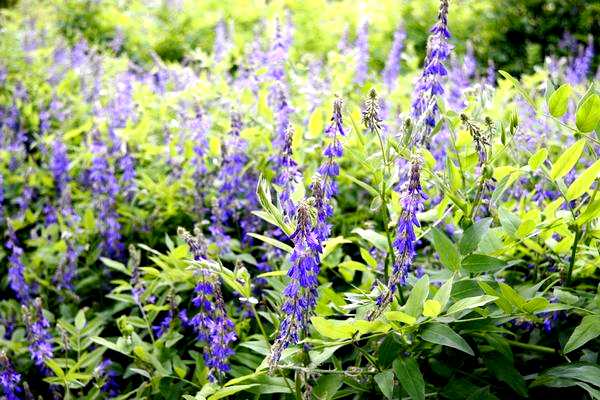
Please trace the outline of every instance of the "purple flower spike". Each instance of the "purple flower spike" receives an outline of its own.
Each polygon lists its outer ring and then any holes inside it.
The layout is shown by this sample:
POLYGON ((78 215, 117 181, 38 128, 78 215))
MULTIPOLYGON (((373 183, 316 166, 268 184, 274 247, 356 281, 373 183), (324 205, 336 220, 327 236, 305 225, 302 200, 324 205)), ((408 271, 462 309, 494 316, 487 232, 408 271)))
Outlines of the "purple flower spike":
POLYGON ((21 379, 21 375, 15 371, 15 370, 7 355, 2 351, 0 354, 0 385, 7 400, 20 400, 19 394, 22 390, 19 386, 21 379))
POLYGON ((400 71, 400 66, 401 58, 404 47, 404 42, 407 36, 402 26, 399 26, 395 32, 393 42, 383 72, 383 79, 388 88, 389 92, 393 90, 400 71))

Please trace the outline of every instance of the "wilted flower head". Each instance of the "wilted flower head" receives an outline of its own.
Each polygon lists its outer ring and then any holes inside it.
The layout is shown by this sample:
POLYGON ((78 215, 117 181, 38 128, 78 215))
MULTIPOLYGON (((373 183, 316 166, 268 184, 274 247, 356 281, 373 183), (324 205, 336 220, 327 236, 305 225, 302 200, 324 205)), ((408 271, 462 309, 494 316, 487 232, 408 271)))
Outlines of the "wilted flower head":
POLYGON ((362 109, 362 121, 366 128, 373 132, 380 132, 382 119, 380 117, 380 101, 374 88, 372 88, 369 93, 368 98, 363 102, 362 109))

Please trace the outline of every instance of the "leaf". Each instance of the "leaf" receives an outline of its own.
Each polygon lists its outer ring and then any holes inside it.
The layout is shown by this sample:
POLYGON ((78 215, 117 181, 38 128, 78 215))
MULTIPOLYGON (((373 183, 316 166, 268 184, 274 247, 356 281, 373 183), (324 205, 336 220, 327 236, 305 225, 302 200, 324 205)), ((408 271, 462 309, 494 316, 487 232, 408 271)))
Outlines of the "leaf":
POLYGON ((433 227, 432 230, 432 234, 433 242, 436 252, 439 254, 442 264, 452 271, 457 271, 460 267, 460 256, 458 251, 454 243, 441 231, 437 228, 433 227))
POLYGON ((416 323, 416 317, 413 316, 401 311, 388 311, 384 313, 385 318, 389 321, 397 321, 410 325, 412 325, 416 323))
POLYGON ((569 172, 573 167, 579 159, 582 153, 586 140, 587 139, 580 139, 563 152, 556 162, 552 166, 550 173, 550 178, 554 180, 561 178, 569 172))
POLYGON ((504 357, 498 354, 492 354, 484 358, 485 364, 488 370, 499 380, 509 385, 519 396, 527 397, 528 393, 526 384, 524 379, 510 361, 504 357))
POLYGON ((429 292, 429 276, 424 274, 416 283, 412 289, 410 295, 403 308, 404 312, 416 318, 420 316, 422 312, 422 308, 424 303, 428 296, 429 292))
POLYGON ((590 187, 596 178, 600 177, 600 160, 598 160, 588 168, 577 177, 569 187, 566 193, 567 200, 571 201, 578 198, 584 194, 590 187))
POLYGON ((343 244, 347 243, 351 243, 351 241, 347 239, 346 239, 342 236, 337 236, 326 240, 323 246, 323 252, 321 256, 321 260, 325 259, 328 256, 338 247, 343 244))
POLYGON ((378 362, 382 367, 386 367, 390 365, 403 350, 401 343, 399 342, 397 334, 390 332, 385 338, 379 347, 378 352, 378 362))
POLYGON ((441 312, 442 307, 440 302, 436 300, 426 300, 423 307, 423 314, 424 316, 434 318, 438 316, 441 312))
POLYGON ((596 128, 600 121, 600 97, 596 94, 592 94, 586 98, 584 98, 583 102, 578 107, 576 115, 576 125, 578 129, 582 132, 590 132, 596 128))
POLYGON ((541 297, 536 297, 531 299, 530 299, 523 305, 523 309, 527 312, 530 313, 534 313, 537 311, 543 310, 549 305, 549 301, 545 298, 541 297))
POLYGON ((514 236, 520 224, 520 219, 515 215, 501 206, 498 210, 498 216, 502 227, 509 235, 514 236))
POLYGON ((394 371, 401 385, 413 400, 425 400, 425 384, 422 373, 420 372, 417 361, 413 358, 400 358, 395 360, 393 364, 394 371))
POLYGON ((546 160, 548 154, 548 150, 544 147, 542 148, 541 148, 534 154, 529 158, 528 163, 528 164, 533 172, 534 171, 546 160))
POLYGON ((600 386, 600 367, 596 365, 578 362, 579 363, 573 363, 552 368, 544 372, 541 376, 549 376, 557 378, 569 378, 588 383, 596 386, 600 386))
POLYGON ((506 262, 497 258, 490 256, 479 254, 471 254, 464 258, 462 262, 462 268, 470 273, 479 273, 497 271, 501 269, 506 266, 506 262))
POLYGON ((127 275, 131 275, 131 273, 125 266, 125 265, 119 262, 103 257, 100 258, 100 259, 104 265, 108 266, 108 267, 123 273, 127 275))
POLYGON ((86 324, 86 320, 85 313, 83 309, 81 309, 77 314, 74 321, 76 329, 80 331, 84 328, 86 324))
POLYGON ((325 400, 329 400, 334 398, 334 396, 338 391, 342 383, 342 376, 336 374, 322 375, 317 381, 313 389, 314 396, 318 399, 325 400))
POLYGON ((109 341, 101 337, 95 336, 93 336, 89 339, 93 342, 114 351, 118 352, 122 354, 128 355, 129 354, 122 349, 116 344, 109 341))
POLYGON ((248 233, 248 235, 252 237, 260 240, 275 247, 276 247, 289 253, 292 253, 293 249, 292 247, 278 240, 260 234, 254 233, 248 233))
POLYGON ((378 249, 384 252, 388 250, 387 240, 385 236, 373 230, 369 229, 356 228, 351 231, 370 243, 378 249))
POLYGON ((445 281, 443 285, 438 289, 433 298, 434 300, 438 301, 441 305, 441 309, 443 310, 447 304, 449 300, 453 284, 454 277, 450 277, 449 279, 445 281))
POLYGON ((518 80, 513 77, 507 72, 503 70, 499 70, 498 73, 511 82, 512 84, 519 92, 531 107, 535 109, 536 108, 535 104, 531 98, 523 88, 520 84, 518 80))
POLYGON ((568 84, 563 84, 551 95, 548 101, 548 108, 551 115, 557 118, 561 117, 567 112, 568 106, 568 101, 570 96, 572 92, 572 87, 568 84))
POLYGON ((322 317, 316 316, 311 318, 311 322, 318 333, 325 337, 333 339, 349 339, 357 333, 362 334, 373 332, 387 332, 391 326, 380 320, 374 321, 357 320, 353 319, 341 320, 326 319, 322 317))
POLYGON ((474 252, 477 248, 481 240, 485 235, 488 232, 491 221, 491 218, 485 218, 479 221, 478 221, 466 229, 459 243, 460 253, 464 255, 474 252))
POLYGON ((447 325, 438 323, 432 323, 427 325, 423 332, 421 334, 422 339, 427 341, 433 343, 454 348, 473 356, 474 354, 472 349, 465 340, 447 325))
POLYGON ((234 394, 248 389, 260 385, 257 383, 252 383, 254 384, 238 385, 224 387, 218 390, 206 400, 217 400, 228 397, 234 394))
POLYGON ((391 400, 393 398, 394 380, 394 372, 390 369, 377 374, 374 377, 374 379, 377 384, 379 388, 386 398, 391 400))
POLYGON ((596 337, 600 336, 600 315, 587 315, 582 320, 579 326, 577 326, 569 338, 564 348, 564 353, 568 353, 577 349, 596 337))
POLYGON ((308 132, 311 138, 316 138, 320 136, 323 131, 324 124, 323 111, 322 107, 317 107, 309 117, 308 128, 308 132))
POLYGON ((485 295, 477 296, 464 298, 459 300, 451 306, 449 308, 445 314, 451 314, 459 312, 464 310, 482 306, 498 299, 499 298, 495 296, 485 295))

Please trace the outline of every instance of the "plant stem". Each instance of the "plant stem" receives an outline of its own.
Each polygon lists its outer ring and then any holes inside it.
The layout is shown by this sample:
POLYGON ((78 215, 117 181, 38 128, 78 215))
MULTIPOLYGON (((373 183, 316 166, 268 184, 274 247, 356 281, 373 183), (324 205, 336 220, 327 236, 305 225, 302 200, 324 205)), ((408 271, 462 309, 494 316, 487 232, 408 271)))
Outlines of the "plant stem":
POLYGON ((526 343, 522 343, 517 341, 509 340, 507 338, 506 342, 512 346, 539 352, 554 354, 558 352, 557 350, 552 348, 543 346, 530 344, 526 343))
POLYGON ((571 282, 572 277, 572 273, 575 262, 577 247, 581 238, 582 234, 581 230, 577 226, 575 229, 575 236, 571 251, 571 255, 567 274, 566 282, 566 286, 569 286, 571 282))

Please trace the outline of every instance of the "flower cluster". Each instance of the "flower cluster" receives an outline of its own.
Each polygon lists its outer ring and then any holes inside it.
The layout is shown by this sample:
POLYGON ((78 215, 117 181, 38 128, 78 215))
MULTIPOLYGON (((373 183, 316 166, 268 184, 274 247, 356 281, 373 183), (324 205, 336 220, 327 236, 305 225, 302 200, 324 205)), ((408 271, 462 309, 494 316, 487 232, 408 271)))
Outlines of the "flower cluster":
POLYGON ((588 45, 580 49, 579 54, 576 56, 568 67, 566 73, 566 81, 571 84, 574 85, 580 84, 586 80, 591 68, 592 63, 594 56, 594 39, 591 34, 588 39, 588 45))
POLYGON ((404 27, 400 26, 395 30, 392 46, 388 54, 388 57, 382 75, 383 80, 390 92, 395 88, 396 80, 400 71, 400 65, 403 49, 404 51, 404 42, 407 36, 404 27))
POLYGON ((422 130, 418 136, 413 139, 413 143, 426 143, 429 138, 429 134, 435 125, 438 108, 436 101, 436 96, 444 93, 440 78, 447 75, 447 71, 444 64, 450 53, 451 48, 448 42, 450 35, 447 25, 448 7, 449 7, 448 0, 440 0, 440 6, 437 23, 432 27, 427 46, 427 51, 422 72, 416 83, 412 98, 412 107, 411 114, 420 127, 422 119, 424 122, 422 130))
POLYGON ((10 360, 3 350, 0 354, 0 385, 7 400, 20 400, 19 394, 22 390, 19 386, 21 379, 21 375, 15 371, 10 360))
POLYGON ((291 280, 283 292, 286 299, 282 307, 285 316, 280 325, 278 337, 272 347, 269 361, 270 369, 274 369, 281 356, 283 350, 291 344, 297 344, 301 335, 308 325, 310 316, 316 304, 316 300, 318 283, 317 278, 319 271, 319 255, 321 251, 321 243, 315 231, 311 213, 311 207, 306 203, 301 203, 298 207, 296 215, 297 223, 296 229, 290 237, 294 244, 293 252, 290 257, 290 268, 287 273, 291 280))
POLYGON ((286 130, 284 145, 276 160, 280 168, 273 182, 281 187, 280 201, 286 216, 289 218, 295 214, 296 207, 292 199, 292 195, 296 184, 299 182, 302 176, 297 164, 293 157, 292 143, 294 131, 292 126, 290 124, 286 130))
POLYGON ((47 329, 51 326, 43 313, 42 302, 38 296, 30 307, 22 305, 22 309, 29 345, 29 350, 36 366, 38 366, 42 372, 46 373, 45 361, 53 357, 52 345, 50 344, 51 336, 47 329))
POLYGON ((368 34, 369 30, 369 26, 368 21, 364 21, 360 26, 357 33, 356 43, 355 43, 357 54, 355 77, 354 80, 357 84, 362 85, 366 81, 368 73, 369 53, 368 34))
POLYGON ((8 274, 8 278, 11 289, 14 291, 16 297, 20 302, 25 303, 29 301, 31 294, 31 289, 25 279, 25 266, 22 259, 23 254, 23 250, 21 247, 15 231, 10 221, 7 221, 7 229, 8 237, 5 246, 10 252, 8 260, 9 265, 8 274))
POLYGON ((419 222, 417 218, 417 213, 422 210, 424 202, 427 198, 422 189, 420 181, 420 176, 422 164, 422 159, 418 154, 411 159, 409 179, 405 187, 401 189, 401 200, 402 210, 400 214, 397 226, 396 238, 393 243, 394 255, 393 269, 385 288, 377 299, 377 308, 368 316, 371 320, 380 315, 391 302, 398 285, 404 285, 406 282, 406 276, 412 264, 416 253, 415 248, 416 237, 414 227, 419 226, 419 222))
MULTIPOLYGON (((195 289, 196 295, 192 301, 195 307, 199 309, 196 315, 189 320, 185 312, 180 313, 180 317, 185 325, 192 327, 200 341, 205 343, 204 359, 209 371, 209 380, 214 381, 218 380, 221 375, 230 370, 228 362, 229 357, 234 354, 231 344, 237 339, 233 323, 227 314, 221 290, 221 285, 217 275, 203 264, 198 268, 196 275, 198 279, 195 289)), ((188 245, 195 261, 202 264, 208 262, 204 238, 199 236, 200 230, 195 237, 182 228, 178 228, 178 234, 188 245)))

